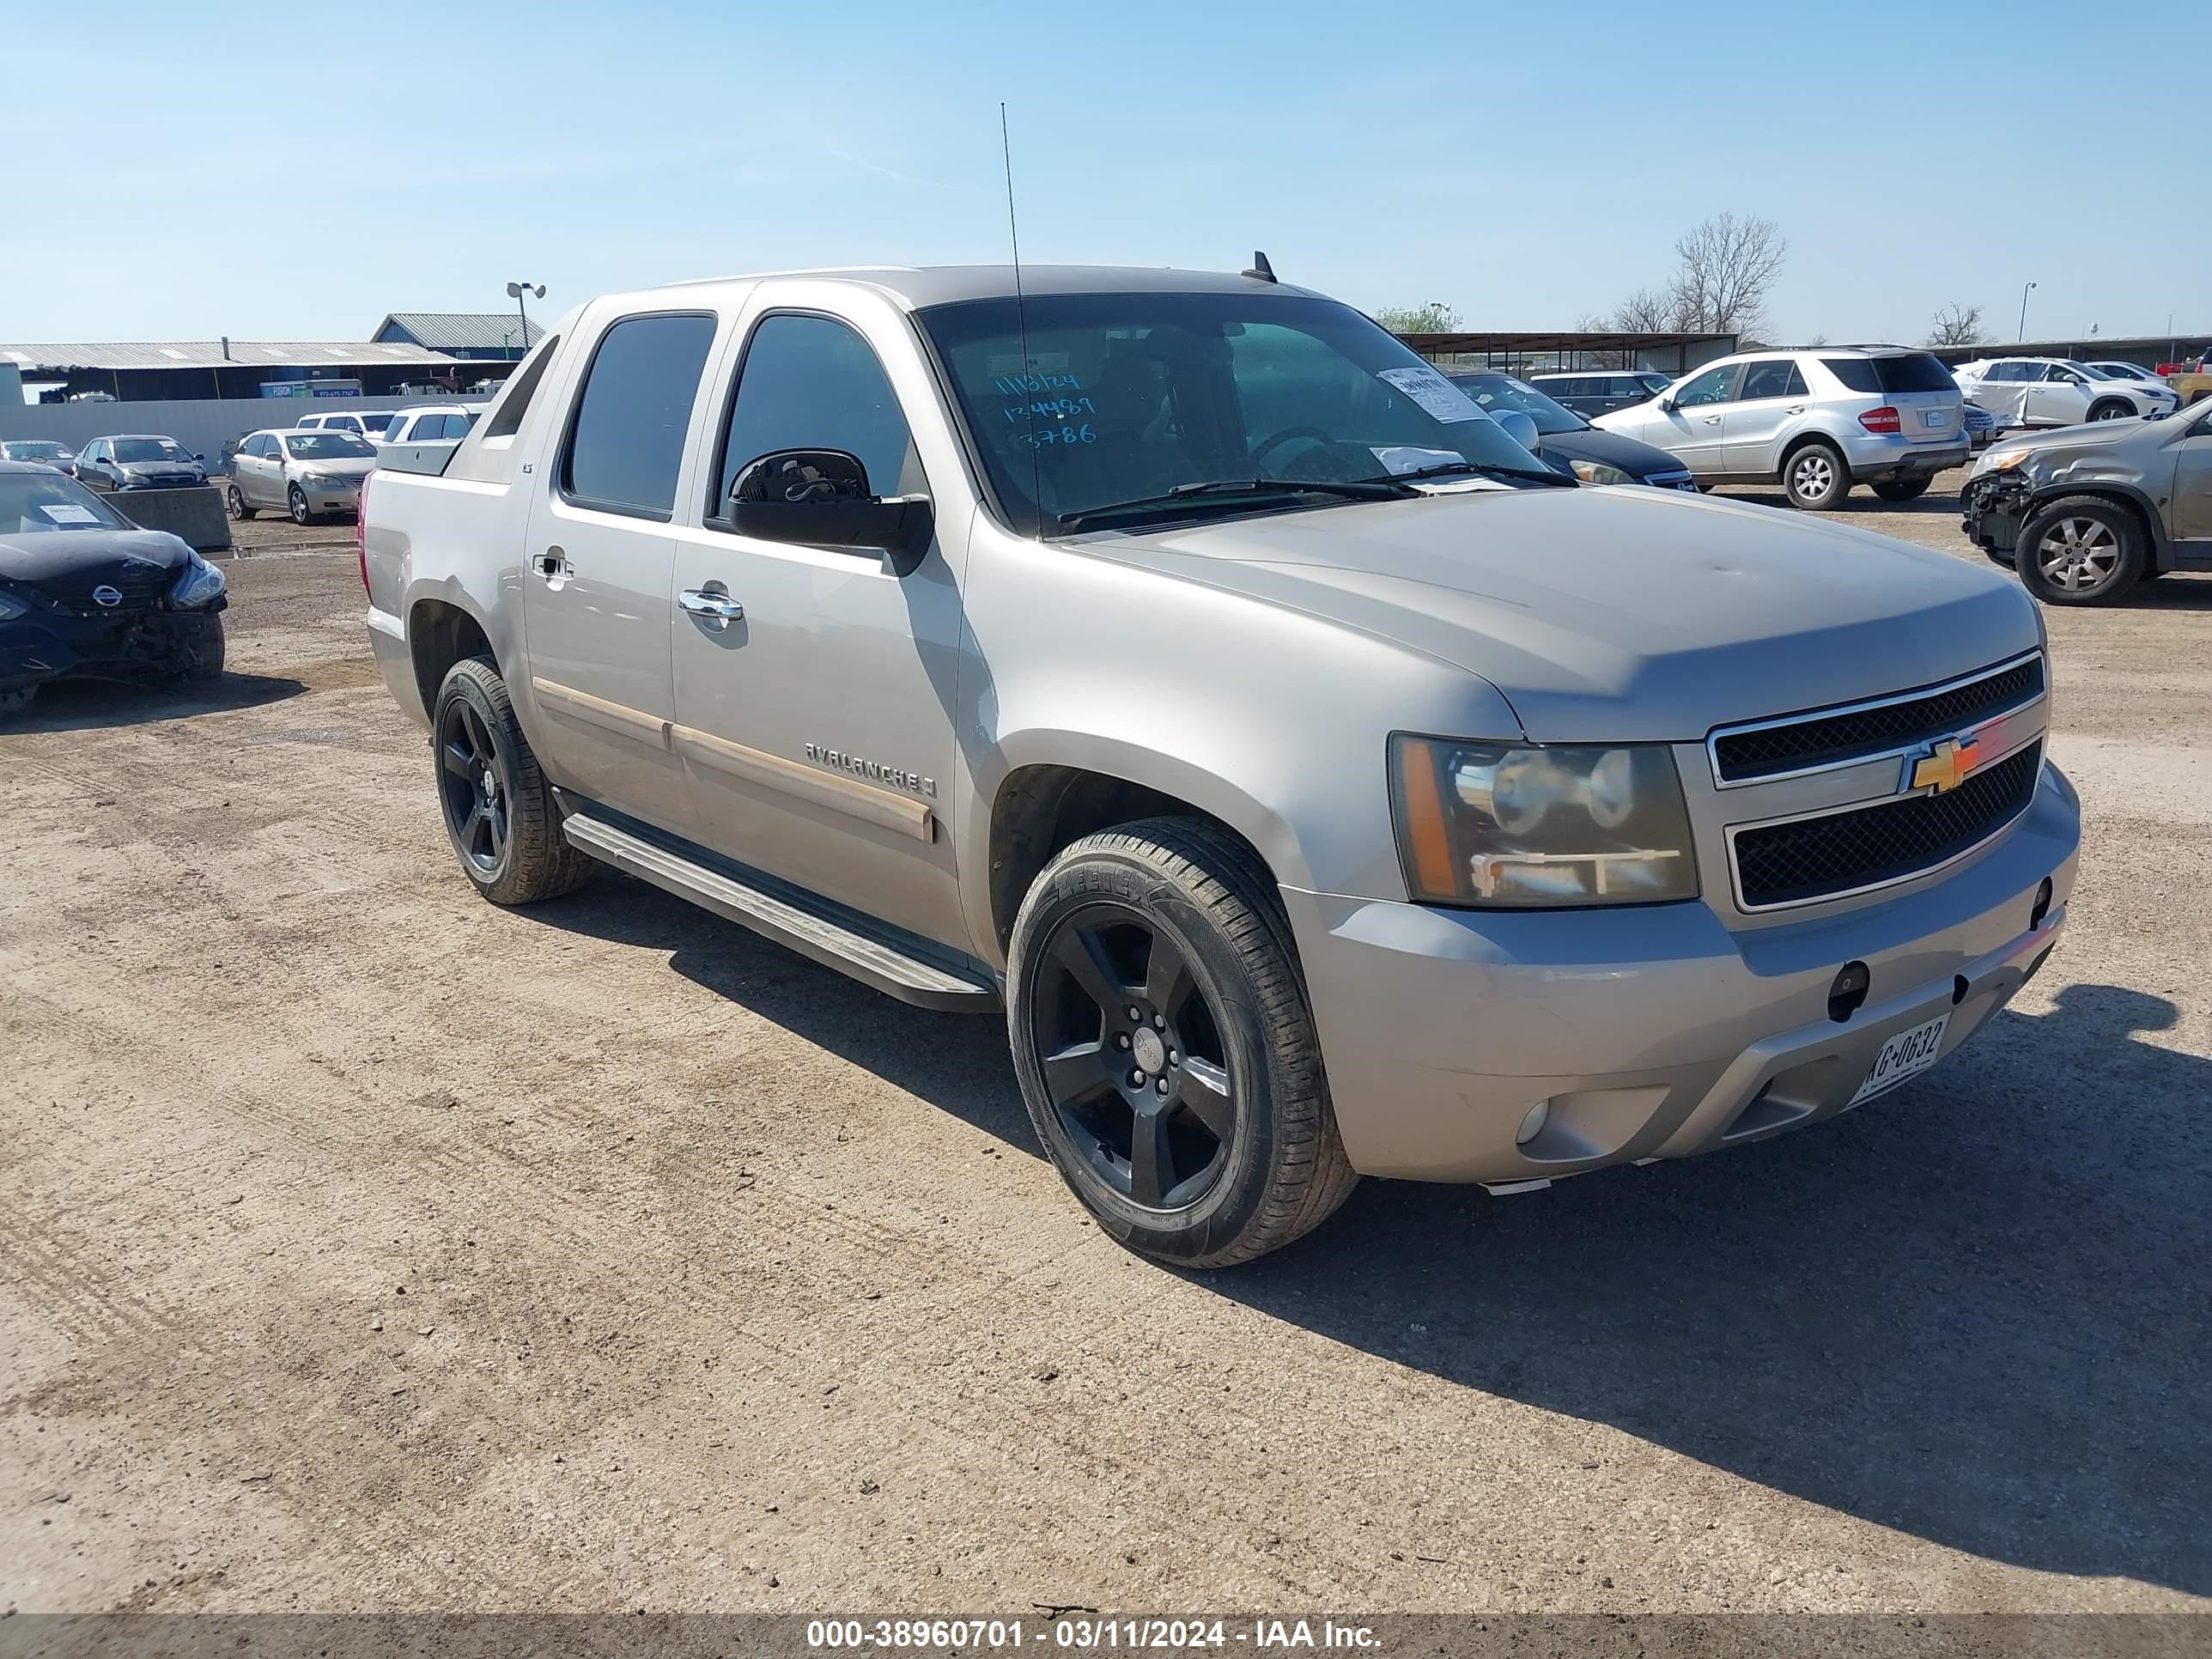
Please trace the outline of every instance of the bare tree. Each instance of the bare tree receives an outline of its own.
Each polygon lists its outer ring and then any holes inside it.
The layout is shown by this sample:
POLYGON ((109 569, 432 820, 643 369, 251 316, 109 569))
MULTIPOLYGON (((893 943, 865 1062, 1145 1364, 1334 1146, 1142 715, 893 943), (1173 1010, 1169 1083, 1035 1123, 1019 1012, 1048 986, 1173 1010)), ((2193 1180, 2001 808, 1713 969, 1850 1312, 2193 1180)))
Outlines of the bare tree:
POLYGON ((1932 330, 1925 340, 1928 345, 1938 347, 1969 346, 1984 343, 1988 337, 1981 325, 1982 307, 1954 302, 1934 315, 1932 330))
POLYGON ((1432 302, 1419 307, 1386 307, 1376 313, 1373 319, 1392 334, 1439 333, 1455 331, 1462 319, 1457 309, 1443 302, 1432 302))
POLYGON ((1671 289, 1678 328, 1687 331, 1745 333, 1762 331, 1765 302, 1786 260, 1788 244, 1777 225, 1763 217, 1724 212, 1705 220, 1685 234, 1675 245, 1680 264, 1671 289))

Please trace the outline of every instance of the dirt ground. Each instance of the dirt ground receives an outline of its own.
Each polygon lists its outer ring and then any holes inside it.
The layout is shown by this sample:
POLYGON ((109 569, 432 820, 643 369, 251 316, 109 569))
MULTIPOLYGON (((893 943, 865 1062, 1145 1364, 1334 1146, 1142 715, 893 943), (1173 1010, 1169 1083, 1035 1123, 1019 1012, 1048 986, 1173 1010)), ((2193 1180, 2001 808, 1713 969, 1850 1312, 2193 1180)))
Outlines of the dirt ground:
MULTIPOLYGON (((2118 611, 2051 613, 2059 759, 2080 785, 2091 828, 2069 934, 2042 977, 1964 1054, 1893 1097, 1817 1131, 1715 1158, 1605 1173, 1525 1197, 1370 1182, 1321 1233, 1240 1273, 1180 1277, 1105 1243, 1039 1157, 996 1021, 920 1014, 625 879, 524 914, 478 902, 456 871, 435 818, 425 747, 372 678, 347 526, 295 552, 276 535, 233 562, 232 675, 204 697, 106 686, 53 691, 0 742, 0 1608, 1030 1611, 1035 1603, 1139 1610, 2212 1609, 2212 578, 2169 578, 2118 611)), ((1971 558, 1948 493, 1893 512, 1860 492, 1843 516, 1971 558)))

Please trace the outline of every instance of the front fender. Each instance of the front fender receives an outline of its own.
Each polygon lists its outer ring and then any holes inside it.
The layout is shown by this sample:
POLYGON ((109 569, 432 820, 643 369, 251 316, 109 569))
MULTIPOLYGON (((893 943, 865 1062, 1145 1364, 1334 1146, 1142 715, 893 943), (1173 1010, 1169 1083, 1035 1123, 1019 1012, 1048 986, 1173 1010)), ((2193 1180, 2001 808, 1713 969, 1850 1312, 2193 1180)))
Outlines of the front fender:
POLYGON ((2124 500, 2134 506, 2147 526, 2150 539, 2148 551, 2153 568, 2170 568, 2172 551, 2163 512, 2136 479, 2132 469, 2126 477, 2112 476, 2100 458, 2086 457, 2059 468, 2048 481, 2038 483, 2032 492, 2024 519, 2064 496, 2087 495, 2108 496, 2124 500))

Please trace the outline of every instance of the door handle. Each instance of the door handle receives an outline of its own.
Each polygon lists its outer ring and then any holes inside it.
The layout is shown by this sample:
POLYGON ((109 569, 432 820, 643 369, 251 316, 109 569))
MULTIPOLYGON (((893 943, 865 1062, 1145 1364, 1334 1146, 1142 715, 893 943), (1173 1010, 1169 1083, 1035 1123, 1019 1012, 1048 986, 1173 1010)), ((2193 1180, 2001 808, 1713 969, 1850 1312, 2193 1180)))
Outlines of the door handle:
POLYGON ((548 547, 537 563, 538 574, 550 581, 558 580, 572 574, 563 550, 556 545, 548 547))
POLYGON ((726 629, 730 623, 744 619, 743 605, 725 593, 694 589, 681 592, 678 603, 689 613, 702 619, 718 629, 726 629))
POLYGON ((1786 414, 1791 416, 1800 415, 1803 413, 1806 406, 1802 404, 1788 407, 1785 410, 1786 414))
POLYGON ((1722 417, 1718 416, 1704 417, 1704 424, 1719 424, 1722 417))

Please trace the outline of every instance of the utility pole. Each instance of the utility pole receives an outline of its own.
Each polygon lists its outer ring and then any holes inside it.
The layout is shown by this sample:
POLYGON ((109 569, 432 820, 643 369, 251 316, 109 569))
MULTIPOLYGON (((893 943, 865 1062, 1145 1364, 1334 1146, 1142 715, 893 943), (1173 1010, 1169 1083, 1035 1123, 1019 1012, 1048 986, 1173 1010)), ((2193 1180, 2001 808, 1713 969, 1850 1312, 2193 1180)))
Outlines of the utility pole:
POLYGON ((2025 343, 2025 319, 2029 291, 2037 287, 2037 283, 2030 280, 2023 287, 2019 329, 2016 334, 2016 343, 2025 343))

